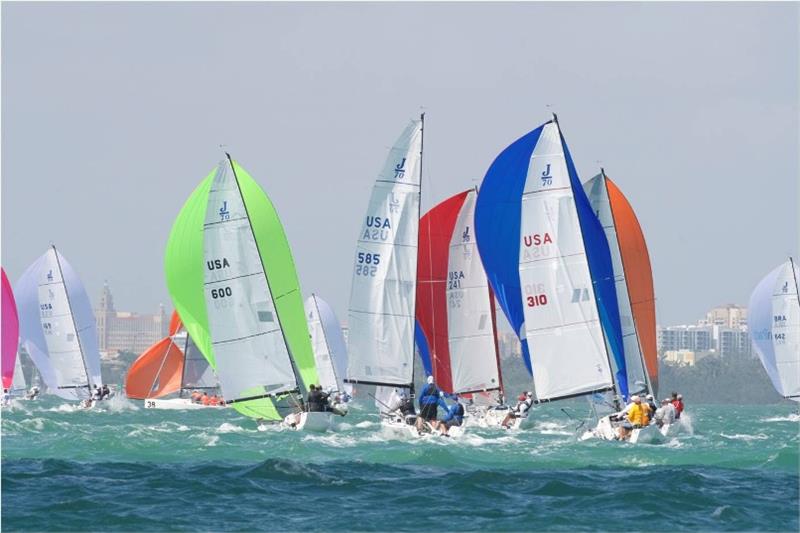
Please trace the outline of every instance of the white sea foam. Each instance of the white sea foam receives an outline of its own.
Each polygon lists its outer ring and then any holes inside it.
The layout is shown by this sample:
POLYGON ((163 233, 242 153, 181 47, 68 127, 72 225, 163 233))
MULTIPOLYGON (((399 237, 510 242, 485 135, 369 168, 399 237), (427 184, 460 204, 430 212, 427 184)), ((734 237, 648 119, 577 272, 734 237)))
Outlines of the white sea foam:
POLYGON ((800 422, 800 413, 792 413, 786 416, 770 417, 768 418, 760 419, 761 422, 800 422))
POLYGON ((763 433, 760 433, 756 435, 743 434, 739 434, 729 435, 724 433, 720 433, 720 436, 728 439, 735 440, 749 441, 764 440, 768 440, 769 436, 763 433))

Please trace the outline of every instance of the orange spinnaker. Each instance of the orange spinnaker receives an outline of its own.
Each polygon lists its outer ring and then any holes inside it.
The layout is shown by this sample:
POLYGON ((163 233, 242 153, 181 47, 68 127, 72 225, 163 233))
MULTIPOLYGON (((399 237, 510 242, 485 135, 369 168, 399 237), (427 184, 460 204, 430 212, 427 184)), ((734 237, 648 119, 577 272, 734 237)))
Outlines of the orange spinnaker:
POLYGON ((616 228, 619 246, 627 283, 632 311, 647 370, 654 389, 658 390, 658 368, 654 288, 651 265, 646 243, 638 220, 631 206, 623 194, 611 180, 606 178, 607 190, 616 228))
POLYGON ((168 334, 170 337, 175 335, 182 327, 182 323, 180 317, 175 309, 172 314, 169 326, 169 332, 168 334))
POLYGON ((125 389, 127 397, 135 399, 158 398, 180 390, 184 360, 184 354, 171 337, 166 337, 146 350, 131 366, 126 376, 125 389))

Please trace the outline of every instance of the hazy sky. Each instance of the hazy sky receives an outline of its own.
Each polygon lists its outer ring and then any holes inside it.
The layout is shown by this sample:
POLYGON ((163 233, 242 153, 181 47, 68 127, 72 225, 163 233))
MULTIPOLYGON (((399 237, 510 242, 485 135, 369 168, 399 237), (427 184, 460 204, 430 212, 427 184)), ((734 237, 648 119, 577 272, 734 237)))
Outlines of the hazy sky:
POLYGON ((219 160, 223 143, 262 186, 277 206, 291 244, 304 293, 315 292, 329 300, 342 320, 346 319, 355 242, 373 182, 394 139, 423 105, 426 111, 424 208, 479 182, 494 157, 508 144, 549 118, 548 103, 555 110, 583 181, 593 177, 601 163, 631 201, 643 226, 653 263, 659 323, 693 322, 715 304, 746 301, 759 279, 798 247, 798 4, 725 3, 369 4, 365 3, 223 4, 2 3, 2 263, 13 283, 52 240, 80 273, 95 303, 105 278, 109 281, 118 309, 152 312, 161 301, 171 308, 163 274, 164 246, 174 218, 191 191, 219 160))

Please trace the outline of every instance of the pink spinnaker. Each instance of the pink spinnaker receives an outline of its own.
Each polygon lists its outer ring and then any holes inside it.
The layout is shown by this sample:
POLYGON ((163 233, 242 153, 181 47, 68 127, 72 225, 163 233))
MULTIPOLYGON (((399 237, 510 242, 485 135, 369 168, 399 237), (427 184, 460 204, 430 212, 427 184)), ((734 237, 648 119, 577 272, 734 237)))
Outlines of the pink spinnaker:
POLYGON ((12 384, 18 345, 19 335, 19 323, 16 305, 11 286, 4 270, 0 268, 2 279, 0 318, 0 322, 2 327, 1 342, 2 360, 2 382, 3 388, 10 388, 12 384))

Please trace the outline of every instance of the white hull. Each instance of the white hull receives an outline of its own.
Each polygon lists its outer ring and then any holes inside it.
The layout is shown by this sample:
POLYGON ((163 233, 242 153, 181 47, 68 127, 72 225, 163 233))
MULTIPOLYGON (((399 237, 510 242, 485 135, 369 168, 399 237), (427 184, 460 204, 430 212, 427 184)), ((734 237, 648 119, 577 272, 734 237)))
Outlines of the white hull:
MULTIPOLYGON (((666 433, 662 432, 662 428, 658 428, 655 424, 651 424, 641 428, 635 428, 630 431, 630 437, 626 440, 631 443, 650 444, 659 444, 666 440, 666 433)), ((586 431, 580 438, 580 440, 587 440, 595 438, 612 441, 617 439, 618 433, 617 426, 614 426, 608 416, 600 419, 596 427, 592 430, 586 431)), ((668 432, 670 431, 669 426, 665 426, 668 432)))
POLYGON ((284 426, 297 431, 318 432, 326 432, 334 429, 336 424, 334 417, 339 416, 331 412, 323 412, 315 411, 313 412, 304 412, 291 414, 286 417, 283 422, 284 426))
POLYGON ((194 403, 188 398, 173 398, 171 399, 146 399, 143 403, 144 408, 149 409, 183 410, 190 409, 220 408, 225 406, 207 406, 202 404, 194 403))
MULTIPOLYGON (((496 406, 490 408, 480 407, 475 409, 469 410, 464 422, 466 426, 486 428, 502 428, 502 423, 511 410, 509 406, 496 406)), ((509 421, 509 429, 515 430, 528 428, 531 424, 526 417, 514 419, 509 421)))
MULTIPOLYGON (((390 416, 392 417, 381 416, 381 423, 382 430, 389 438, 406 440, 430 437, 438 437, 442 436, 441 432, 435 429, 431 423, 426 422, 423 431, 419 431, 416 426, 412 424, 408 424, 398 416, 390 416)), ((448 429, 448 437, 457 438, 463 435, 465 431, 465 423, 460 426, 454 426, 448 429)))

